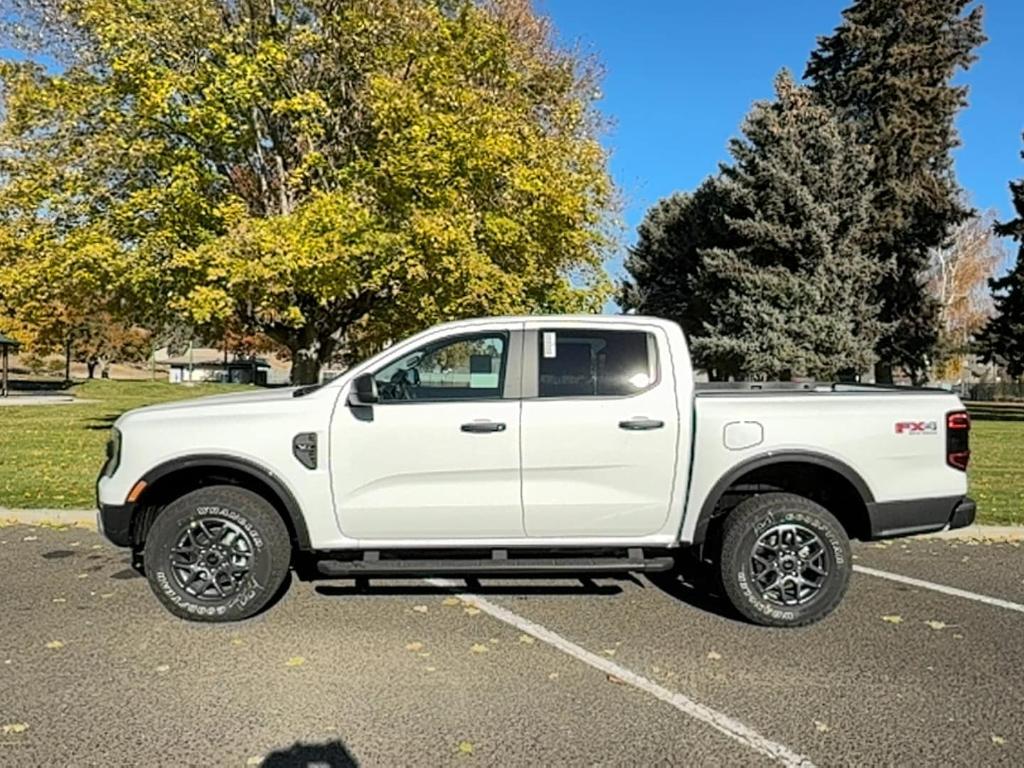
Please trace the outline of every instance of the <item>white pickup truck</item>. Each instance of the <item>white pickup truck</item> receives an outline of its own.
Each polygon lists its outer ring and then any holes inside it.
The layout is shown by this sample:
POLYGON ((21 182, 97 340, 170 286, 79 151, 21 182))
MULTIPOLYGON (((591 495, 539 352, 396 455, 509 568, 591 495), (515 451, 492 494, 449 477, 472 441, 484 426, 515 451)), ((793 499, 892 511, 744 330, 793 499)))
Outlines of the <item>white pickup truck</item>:
POLYGON ((966 495, 969 419, 959 399, 946 391, 848 385, 695 385, 686 342, 679 326, 657 318, 612 316, 540 316, 467 320, 434 327, 393 346, 325 385, 221 396, 137 409, 118 418, 98 484, 99 527, 113 544, 132 548, 158 599, 180 617, 205 621, 241 620, 268 606, 285 588, 291 570, 303 578, 358 578, 422 576, 570 576, 671 570, 686 552, 714 568, 728 599, 745 618, 763 624, 794 627, 822 618, 842 600, 851 572, 850 540, 906 535, 969 525, 976 506, 966 495))

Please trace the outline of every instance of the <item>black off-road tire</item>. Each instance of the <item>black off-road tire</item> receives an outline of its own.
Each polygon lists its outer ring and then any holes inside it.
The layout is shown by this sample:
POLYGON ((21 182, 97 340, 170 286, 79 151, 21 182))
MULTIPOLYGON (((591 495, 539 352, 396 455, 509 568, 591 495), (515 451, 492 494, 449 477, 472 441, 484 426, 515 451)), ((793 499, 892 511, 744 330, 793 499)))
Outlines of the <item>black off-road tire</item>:
MULTIPOLYGON (((207 622, 232 622, 253 616, 279 597, 289 572, 292 550, 288 529, 277 510, 263 497, 247 489, 229 485, 218 485, 197 489, 170 503, 156 518, 146 537, 144 552, 144 570, 149 583, 158 598, 169 611, 184 619, 207 622), (210 545, 209 557, 222 563, 232 553, 247 565, 246 572, 237 578, 226 596, 221 596, 219 586, 211 585, 205 592, 213 590, 218 594, 195 595, 183 585, 182 569, 173 567, 172 562, 181 562, 181 558, 172 554, 186 536, 202 545, 211 539, 203 531, 227 531, 223 539, 210 545), (225 545, 223 541, 236 542, 243 539, 242 544, 225 545)), ((193 590, 199 589, 203 583, 201 575, 192 585, 193 590)))
POLYGON ((800 627, 819 621, 833 611, 841 601, 848 587, 852 566, 849 540, 843 527, 831 513, 820 505, 804 497, 788 493, 769 493, 750 498, 733 509, 724 521, 719 562, 720 575, 725 593, 737 611, 753 623, 775 627, 800 627), (822 545, 822 558, 815 565, 827 564, 827 572, 816 591, 803 603, 787 605, 766 595, 755 578, 755 566, 753 556, 757 543, 764 534, 792 524, 814 534, 822 545))

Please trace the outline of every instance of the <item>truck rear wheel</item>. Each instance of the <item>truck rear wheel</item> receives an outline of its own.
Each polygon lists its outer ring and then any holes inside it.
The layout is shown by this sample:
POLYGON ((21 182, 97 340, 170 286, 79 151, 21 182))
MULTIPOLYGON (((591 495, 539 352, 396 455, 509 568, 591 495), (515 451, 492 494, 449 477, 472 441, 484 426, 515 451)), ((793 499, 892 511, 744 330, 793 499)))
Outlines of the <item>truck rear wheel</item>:
POLYGON ((196 621, 227 622, 253 616, 277 597, 289 572, 291 545, 287 528, 275 508, 263 497, 246 489, 228 485, 202 487, 170 503, 159 515, 146 536, 144 555, 145 573, 154 592, 167 609, 179 617, 196 621))
POLYGON ((798 627, 819 621, 835 609, 846 592, 852 568, 849 540, 842 526, 834 516, 819 504, 798 495, 786 493, 771 493, 753 497, 741 503, 725 518, 719 564, 724 590, 735 608, 746 618, 758 624, 779 627, 798 627))

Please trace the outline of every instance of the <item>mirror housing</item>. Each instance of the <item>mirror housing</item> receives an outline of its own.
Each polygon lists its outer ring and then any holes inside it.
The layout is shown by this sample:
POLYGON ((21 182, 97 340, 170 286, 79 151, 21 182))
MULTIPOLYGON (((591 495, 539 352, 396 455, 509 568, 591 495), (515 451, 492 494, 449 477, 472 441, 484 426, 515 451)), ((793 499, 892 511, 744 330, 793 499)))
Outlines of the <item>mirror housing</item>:
POLYGON ((372 373, 365 373, 358 376, 353 380, 348 397, 348 401, 350 405, 361 406, 370 405, 379 402, 379 395, 376 380, 372 373))

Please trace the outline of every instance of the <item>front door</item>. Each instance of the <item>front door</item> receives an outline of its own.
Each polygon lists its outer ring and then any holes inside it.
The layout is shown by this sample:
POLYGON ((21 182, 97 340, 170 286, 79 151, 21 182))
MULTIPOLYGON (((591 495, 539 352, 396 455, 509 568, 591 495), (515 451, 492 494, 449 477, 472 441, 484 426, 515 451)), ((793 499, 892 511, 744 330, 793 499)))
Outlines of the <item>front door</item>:
POLYGON ((346 536, 362 539, 452 539, 524 537, 520 487, 519 437, 520 401, 511 396, 517 394, 519 367, 520 330, 495 329, 442 337, 387 362, 374 372, 381 401, 373 406, 347 407, 340 400, 332 424, 331 447, 332 485, 341 528, 346 536))
POLYGON ((612 327, 546 325, 538 321, 528 324, 524 356, 522 444, 524 525, 529 537, 604 537, 643 536, 657 532, 666 522, 674 481, 680 420, 672 368, 667 355, 658 353, 668 349, 663 331, 632 326, 612 327))

